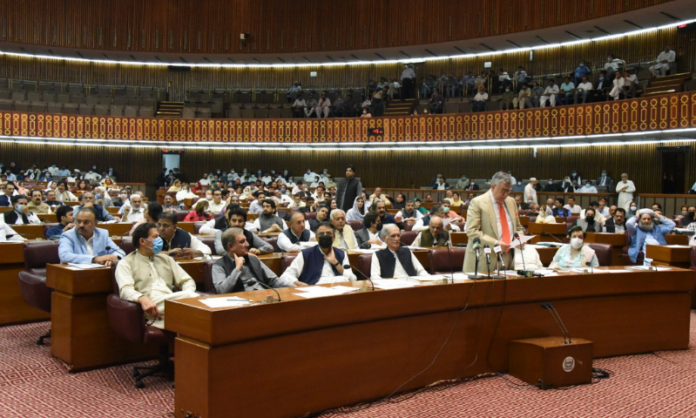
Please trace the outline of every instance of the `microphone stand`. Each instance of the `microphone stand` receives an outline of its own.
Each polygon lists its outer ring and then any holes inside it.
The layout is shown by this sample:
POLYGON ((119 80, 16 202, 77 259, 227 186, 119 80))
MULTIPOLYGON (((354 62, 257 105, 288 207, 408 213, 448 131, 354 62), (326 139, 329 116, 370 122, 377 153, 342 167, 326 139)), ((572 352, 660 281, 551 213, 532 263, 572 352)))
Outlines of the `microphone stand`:
POLYGON ((375 291, 374 283, 371 278, 366 275, 361 271, 358 269, 350 269, 354 272, 357 272, 371 283, 371 291, 364 283, 360 290, 360 292, 375 291))
POLYGON ((275 292, 278 298, 277 300, 272 297, 274 296, 269 296, 264 300, 260 302, 262 303, 267 303, 265 304, 271 303, 282 302, 282 300, 280 296, 278 291, 274 288, 270 286, 269 286, 258 279, 256 279, 256 283, 260 284, 263 288, 269 289, 275 292))

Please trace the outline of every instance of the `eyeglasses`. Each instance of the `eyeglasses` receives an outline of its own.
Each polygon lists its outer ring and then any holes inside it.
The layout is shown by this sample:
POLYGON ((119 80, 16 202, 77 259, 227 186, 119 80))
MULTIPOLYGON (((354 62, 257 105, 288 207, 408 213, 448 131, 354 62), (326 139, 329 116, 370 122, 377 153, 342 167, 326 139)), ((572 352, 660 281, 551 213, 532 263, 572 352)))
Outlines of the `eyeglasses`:
POLYGON ((316 233, 317 237, 325 237, 323 236, 333 237, 333 233, 329 232, 324 232, 326 233, 316 233))
POLYGON ((387 236, 390 238, 400 238, 401 236, 400 232, 399 234, 394 234, 387 236))

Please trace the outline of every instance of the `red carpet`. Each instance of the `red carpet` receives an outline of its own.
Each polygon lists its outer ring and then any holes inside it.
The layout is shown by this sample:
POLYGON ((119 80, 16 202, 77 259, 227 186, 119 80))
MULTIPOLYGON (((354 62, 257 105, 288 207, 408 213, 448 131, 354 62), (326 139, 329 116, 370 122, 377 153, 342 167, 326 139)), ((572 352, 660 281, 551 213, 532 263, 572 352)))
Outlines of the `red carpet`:
MULTIPOLYGON (((604 359, 595 361, 593 366, 614 371, 614 376, 598 383, 561 390, 544 391, 524 386, 514 378, 492 377, 461 383, 449 383, 425 389, 416 394, 408 393, 368 407, 343 408, 325 413, 321 417, 523 417, 562 416, 583 417, 696 417, 696 313, 691 313, 691 342, 689 350, 604 359)), ((42 323, 0 328, 0 417, 172 417, 174 390, 162 379, 148 379, 146 389, 138 390, 133 385, 130 365, 69 375, 62 363, 50 356, 49 345, 41 347, 34 344, 36 338, 47 330, 49 323, 42 323)))

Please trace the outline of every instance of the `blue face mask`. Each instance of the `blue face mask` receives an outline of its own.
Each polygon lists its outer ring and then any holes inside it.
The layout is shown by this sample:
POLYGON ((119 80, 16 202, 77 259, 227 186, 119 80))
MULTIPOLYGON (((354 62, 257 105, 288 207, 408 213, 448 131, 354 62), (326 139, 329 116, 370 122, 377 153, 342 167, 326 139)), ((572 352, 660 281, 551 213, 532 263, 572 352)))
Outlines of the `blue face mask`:
POLYGON ((161 237, 157 237, 154 241, 150 241, 153 243, 153 247, 151 249, 155 255, 159 254, 162 251, 163 247, 163 241, 161 237))
POLYGON ((449 212, 450 208, 448 207, 444 207, 442 208, 443 212, 443 213, 447 214, 449 212))
POLYGON ((17 211, 20 212, 22 211, 23 206, 22 204, 18 204, 17 207, 17 211))
POLYGON ((102 198, 102 197, 101 193, 97 193, 96 195, 95 193, 95 197, 98 199, 102 198))
POLYGON ((282 188, 280 189, 282 194, 285 194, 286 190, 285 188, 282 188))

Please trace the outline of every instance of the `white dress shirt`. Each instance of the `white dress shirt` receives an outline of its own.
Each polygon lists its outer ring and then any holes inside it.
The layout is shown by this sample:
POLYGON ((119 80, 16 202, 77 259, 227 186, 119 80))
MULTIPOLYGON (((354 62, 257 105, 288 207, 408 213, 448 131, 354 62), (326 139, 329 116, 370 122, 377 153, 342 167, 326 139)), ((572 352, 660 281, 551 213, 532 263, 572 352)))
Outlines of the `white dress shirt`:
MULTIPOLYGON (((277 245, 279 249, 283 252, 295 252, 300 251, 305 248, 310 244, 305 243, 303 247, 300 242, 293 244, 287 236, 282 232, 278 237, 277 241, 277 245)), ((315 234, 311 230, 307 229, 310 233, 309 239, 315 238, 315 234)), ((299 239, 300 237, 294 234, 294 233, 290 228, 290 233, 294 235, 299 239)), ((311 241, 316 245, 316 241, 311 241)))
MULTIPOLYGON (((338 282, 353 281, 357 280, 356 276, 353 273, 349 261, 347 253, 345 253, 343 260, 337 260, 344 267, 343 275, 335 276, 331 265, 328 261, 324 260, 321 277, 317 284, 338 283, 338 282)), ((285 270, 280 279, 297 281, 302 273, 304 265, 303 253, 300 252, 289 267, 285 270)))
MULTIPOLYGON (((372 255, 371 268, 371 279, 382 279, 381 274, 381 265, 377 256, 376 253, 372 255)), ((396 255, 397 254, 390 249, 389 250, 394 257, 396 262, 394 272, 394 278, 401 278, 410 277, 401 264, 396 255)), ((416 271, 416 276, 429 276, 429 274, 423 267, 414 254, 411 251, 411 258, 413 266, 416 271)))
POLYGON ((580 82, 577 88, 578 90, 587 91, 594 89, 592 83, 588 81, 588 82, 580 82))

